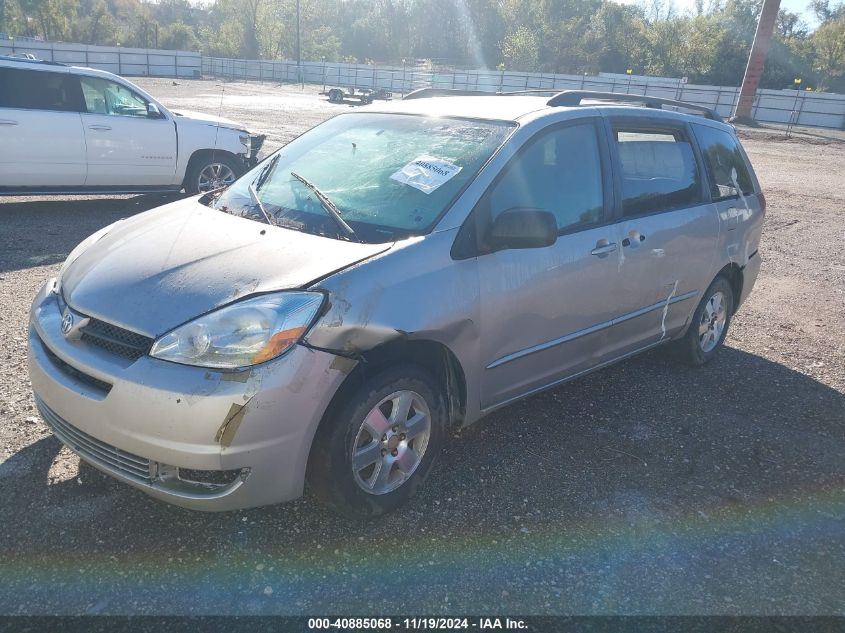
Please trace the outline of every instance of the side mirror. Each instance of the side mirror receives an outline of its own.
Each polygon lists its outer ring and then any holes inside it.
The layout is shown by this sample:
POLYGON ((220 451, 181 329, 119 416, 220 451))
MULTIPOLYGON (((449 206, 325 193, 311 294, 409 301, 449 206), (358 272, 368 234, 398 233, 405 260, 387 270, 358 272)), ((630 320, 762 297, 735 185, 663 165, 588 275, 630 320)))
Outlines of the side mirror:
POLYGON ((147 114, 148 118, 157 119, 164 118, 160 111, 156 104, 152 103, 148 103, 147 108, 147 114))
POLYGON ((510 249, 542 248, 555 244, 558 234, 557 223, 554 215, 546 210, 534 208, 515 207, 507 210, 498 215, 493 222, 487 242, 491 251, 510 249))

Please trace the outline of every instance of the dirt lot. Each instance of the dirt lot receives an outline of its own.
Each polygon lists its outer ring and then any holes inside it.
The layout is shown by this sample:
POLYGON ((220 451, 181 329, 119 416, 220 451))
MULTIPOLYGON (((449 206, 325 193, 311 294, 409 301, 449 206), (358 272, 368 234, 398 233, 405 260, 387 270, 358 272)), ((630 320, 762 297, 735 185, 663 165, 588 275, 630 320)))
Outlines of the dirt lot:
MULTIPOLYGON (((27 312, 31 298, 76 243, 100 227, 163 202, 161 197, 10 199, 0 202, 0 605, 0 613, 127 614, 411 613, 630 614, 845 614, 845 197, 845 139, 817 131, 787 141, 779 130, 743 131, 744 142, 765 188, 769 209, 762 247, 763 271, 751 298, 736 317, 726 348, 713 365, 695 371, 674 363, 656 351, 501 410, 453 439, 419 497, 404 511, 367 524, 351 524, 328 513, 308 497, 288 505, 211 516, 168 507, 83 465, 51 436, 36 413, 26 373, 27 312)), ((269 133, 269 151, 321 120, 350 106, 328 104, 314 89, 236 84, 215 82, 140 81, 169 106, 223 113, 269 133)))

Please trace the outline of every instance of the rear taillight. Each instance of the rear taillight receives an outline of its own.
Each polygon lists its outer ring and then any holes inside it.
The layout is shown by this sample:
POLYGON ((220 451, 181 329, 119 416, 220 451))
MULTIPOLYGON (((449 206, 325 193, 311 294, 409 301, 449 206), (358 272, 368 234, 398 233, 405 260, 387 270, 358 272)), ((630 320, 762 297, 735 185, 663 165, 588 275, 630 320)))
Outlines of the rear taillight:
POLYGON ((766 200, 765 196, 762 191, 758 195, 758 197, 760 208, 762 214, 765 214, 766 210, 766 200))

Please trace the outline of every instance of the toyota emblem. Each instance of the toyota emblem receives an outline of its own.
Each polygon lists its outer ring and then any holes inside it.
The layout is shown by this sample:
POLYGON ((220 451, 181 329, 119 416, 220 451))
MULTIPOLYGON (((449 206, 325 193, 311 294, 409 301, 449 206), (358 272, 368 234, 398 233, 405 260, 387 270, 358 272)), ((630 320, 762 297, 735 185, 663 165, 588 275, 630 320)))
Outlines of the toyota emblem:
POLYGON ((72 314, 69 312, 64 315, 61 324, 61 330, 66 337, 70 332, 73 326, 74 319, 72 314))

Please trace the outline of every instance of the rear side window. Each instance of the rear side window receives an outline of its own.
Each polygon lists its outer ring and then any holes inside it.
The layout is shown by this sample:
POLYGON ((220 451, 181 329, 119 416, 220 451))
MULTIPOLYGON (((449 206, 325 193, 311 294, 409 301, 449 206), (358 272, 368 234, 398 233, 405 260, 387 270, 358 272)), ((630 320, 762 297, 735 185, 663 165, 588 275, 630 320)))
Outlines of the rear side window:
POLYGON ((682 130, 631 129, 621 128, 615 130, 615 140, 621 171, 621 183, 624 215, 635 215, 653 213, 698 204, 701 200, 701 190, 698 172, 691 144, 682 130))
POLYGON ((517 207, 545 209, 555 215, 559 231, 564 232, 600 222, 603 212, 602 169, 596 128, 593 122, 568 126, 543 133, 512 161, 501 178, 495 185, 489 196, 491 220, 506 210, 517 207))
POLYGON ((81 108, 80 90, 77 78, 70 74, 7 68, 0 68, 0 107, 23 109, 78 112, 81 108))
POLYGON ((711 185, 711 194, 715 201, 738 196, 740 190, 745 195, 753 193, 753 185, 748 168, 735 138, 728 132, 706 126, 694 125, 695 135, 703 155, 711 185))

